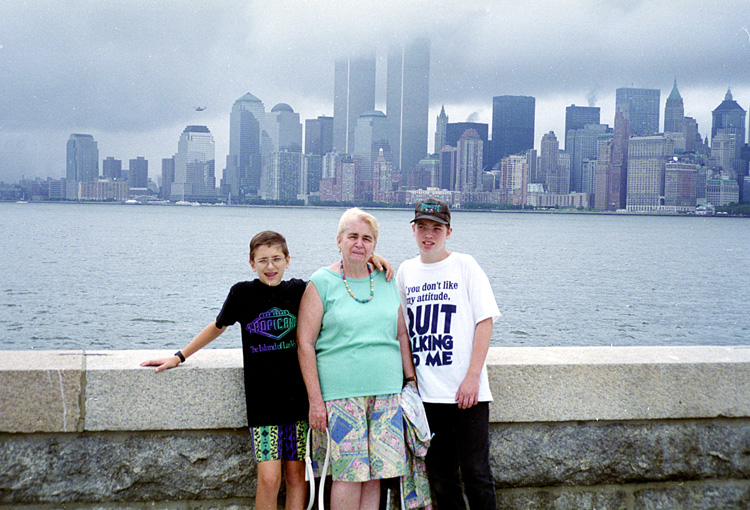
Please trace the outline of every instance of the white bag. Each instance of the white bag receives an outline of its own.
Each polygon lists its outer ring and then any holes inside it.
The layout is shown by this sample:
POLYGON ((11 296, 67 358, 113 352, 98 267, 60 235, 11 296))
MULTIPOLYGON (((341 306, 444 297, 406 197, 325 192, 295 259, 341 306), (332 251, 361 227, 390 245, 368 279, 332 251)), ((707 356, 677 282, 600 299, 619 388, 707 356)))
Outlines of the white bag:
MULTIPOLYGON (((305 479, 309 481, 310 490, 309 499, 307 510, 311 510, 315 499, 315 473, 312 465, 311 450, 311 438, 312 428, 308 428, 306 440, 305 475, 305 479)), ((326 453, 322 469, 320 472, 320 477, 318 501, 318 510, 324 510, 324 491, 326 475, 328 470, 328 466, 330 458, 330 450, 331 444, 330 431, 326 427, 326 438, 327 436, 326 453)))

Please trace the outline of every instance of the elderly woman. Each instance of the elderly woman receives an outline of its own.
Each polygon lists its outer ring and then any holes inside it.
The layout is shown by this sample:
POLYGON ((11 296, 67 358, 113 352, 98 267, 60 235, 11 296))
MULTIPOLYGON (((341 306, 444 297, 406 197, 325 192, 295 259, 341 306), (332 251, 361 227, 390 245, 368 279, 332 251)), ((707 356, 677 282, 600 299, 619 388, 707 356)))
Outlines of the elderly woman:
POLYGON ((378 235, 378 223, 372 215, 353 207, 341 216, 336 240, 342 259, 314 272, 302 298, 298 318, 298 353, 309 400, 309 424, 314 430, 323 431, 328 427, 331 437, 332 509, 378 509, 380 493, 380 479, 401 476, 406 473, 406 454, 399 398, 404 379, 413 380, 414 370, 407 340, 400 344, 397 335, 398 328, 404 331, 403 320, 399 318, 399 296, 394 282, 387 282, 382 272, 374 272, 368 262, 375 248, 378 235))

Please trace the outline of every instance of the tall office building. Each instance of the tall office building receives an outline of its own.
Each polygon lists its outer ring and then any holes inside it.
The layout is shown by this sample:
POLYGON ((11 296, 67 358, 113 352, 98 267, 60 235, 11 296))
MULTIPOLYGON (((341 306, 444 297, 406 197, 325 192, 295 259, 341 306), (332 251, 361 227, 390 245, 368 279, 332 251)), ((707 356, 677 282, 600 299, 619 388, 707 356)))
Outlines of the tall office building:
POLYGON ((262 101, 249 92, 234 102, 230 115, 230 142, 223 182, 223 187, 226 193, 230 195, 232 201, 242 201, 245 195, 257 195, 260 187, 262 166, 261 145, 262 135, 265 116, 265 108, 262 101))
POLYGON ((695 208, 697 200, 696 188, 698 172, 697 165, 693 163, 679 162, 667 162, 665 166, 665 205, 677 208, 677 210, 690 210, 695 208))
POLYGON ((67 181, 88 182, 93 182, 99 175, 99 169, 98 164, 99 156, 98 145, 91 134, 71 134, 67 144, 67 154, 66 177, 67 181))
POLYGON ((614 125, 611 154, 611 165, 608 171, 607 190, 607 198, 606 209, 611 210, 626 209, 628 151, 630 135, 629 123, 625 117, 623 112, 616 112, 614 121, 614 125))
POLYGON ((434 153, 439 153, 445 144, 446 146, 447 125, 449 121, 449 118, 445 112, 444 105, 442 105, 440 114, 436 117, 436 126, 434 148, 434 153))
POLYGON ((582 129, 589 124, 600 124, 600 108, 598 107, 569 105, 571 106, 566 107, 565 126, 565 142, 564 147, 566 151, 571 152, 568 133, 572 130, 582 129))
POLYGON ((272 143, 269 152, 281 152, 285 151, 294 152, 302 152, 302 126, 299 113, 294 112, 291 106, 285 103, 279 103, 272 108, 270 112, 265 115, 265 120, 264 125, 272 143))
POLYGON ((473 122, 457 122, 455 123, 448 123, 446 126, 446 144, 454 147, 458 147, 458 140, 462 137, 466 130, 472 129, 476 131, 483 143, 483 163, 487 168, 487 163, 489 156, 489 124, 473 122))
POLYGON ((263 199, 285 202, 297 201, 300 195, 306 193, 306 185, 303 173, 303 156, 301 152, 297 151, 283 151, 271 153, 270 162, 267 169, 266 184, 266 188, 263 194, 263 199))
POLYGON ((633 137, 629 140, 628 153, 627 188, 626 209, 630 211, 646 211, 657 210, 660 206, 665 205, 664 198, 664 175, 666 162, 674 155, 673 144, 672 140, 662 135, 644 137, 633 137))
POLYGON ((439 171, 438 188, 445 190, 455 190, 456 163, 457 153, 456 148, 446 144, 439 151, 439 171))
POLYGON ((472 129, 466 130, 458 141, 457 146, 456 180, 455 187, 457 191, 467 192, 482 191, 483 149, 484 143, 477 132, 472 129))
POLYGON ((104 178, 109 179, 122 179, 122 161, 114 158, 115 157, 108 157, 103 160, 102 170, 104 178))
POLYGON ((618 88, 616 91, 616 111, 622 111, 629 123, 631 136, 648 136, 653 135, 659 132, 659 123, 660 89, 618 88))
POLYGON ((355 142, 352 154, 353 158, 359 162, 361 179, 365 181, 372 180, 372 165, 374 160, 376 160, 381 149, 383 150, 386 161, 393 163, 393 155, 388 138, 389 134, 389 123, 387 117, 382 111, 372 110, 363 113, 358 119, 355 131, 355 142))
POLYGON ((374 110, 375 103, 376 62, 374 53, 363 57, 342 59, 335 62, 334 85, 333 151, 341 153, 351 153, 354 148, 354 132, 358 118, 364 112, 374 110))
POLYGON ((572 192, 585 192, 592 193, 593 191, 584 190, 583 168, 585 160, 593 160, 597 158, 598 152, 598 143, 599 137, 609 131, 609 125, 595 123, 597 124, 586 124, 581 128, 568 130, 566 137, 566 148, 565 152, 569 153, 571 157, 571 165, 570 188, 572 192))
POLYGON ((418 164, 427 154, 428 143, 430 55, 430 41, 424 38, 418 38, 409 43, 393 45, 388 49, 387 72, 386 111, 390 126, 389 140, 393 154, 393 163, 395 171, 408 171, 418 164))
POLYGON ((739 176, 747 175, 747 162, 742 159, 741 151, 745 141, 745 125, 746 111, 732 98, 731 90, 727 90, 724 101, 712 111, 711 145, 711 154, 713 159, 716 144, 722 146, 717 148, 727 155, 717 167, 721 166, 731 179, 735 179, 739 176), (733 151, 729 155, 728 148, 731 144, 733 151))
POLYGON ((372 166, 372 175, 373 201, 378 202, 387 202, 393 189, 393 165, 386 160, 383 149, 382 148, 372 166))
POLYGON ((323 116, 318 116, 317 119, 307 119, 305 122, 305 154, 312 154, 322 156, 333 151, 333 117, 323 116))
POLYGON ((172 186, 170 199, 188 201, 212 200, 216 198, 215 179, 215 143, 212 135, 206 126, 191 125, 186 127, 180 137, 178 144, 178 150, 175 156, 175 176, 172 186))
POLYGON ((140 156, 135 159, 130 159, 129 162, 128 187, 132 188, 147 188, 148 184, 148 160, 140 156))
POLYGON ((527 150, 534 148, 535 104, 535 98, 528 96, 514 96, 507 95, 493 97, 492 130, 492 139, 490 144, 489 159, 487 166, 491 168, 502 159, 512 154, 525 154, 527 150))
POLYGON ((684 102, 677 88, 676 78, 675 78, 672 90, 666 101, 664 120, 664 132, 683 132, 684 118, 684 102))
POLYGON ((162 158, 162 170, 161 187, 159 196, 164 199, 169 199, 171 195, 171 187, 174 180, 175 160, 174 156, 170 158, 162 158))
POLYGON ((514 205, 525 205, 528 179, 528 160, 526 155, 509 155, 501 160, 500 169, 500 181, 498 184, 498 188, 506 192, 508 198, 508 202, 514 205))
POLYGON ((559 142, 553 131, 550 131, 542 136, 539 153, 539 162, 537 176, 537 181, 546 184, 547 192, 551 192, 549 188, 549 180, 556 178, 558 171, 558 164, 559 142))

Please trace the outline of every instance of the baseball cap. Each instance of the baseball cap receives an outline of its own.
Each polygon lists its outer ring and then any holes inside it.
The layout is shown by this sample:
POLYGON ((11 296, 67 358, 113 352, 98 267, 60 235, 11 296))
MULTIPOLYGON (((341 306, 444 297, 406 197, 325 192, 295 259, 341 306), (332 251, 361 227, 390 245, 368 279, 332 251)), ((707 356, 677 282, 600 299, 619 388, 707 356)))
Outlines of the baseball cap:
POLYGON ((415 207, 415 216, 412 223, 420 219, 426 219, 438 222, 443 224, 450 225, 451 215, 448 205, 444 202, 433 198, 429 198, 418 201, 415 207))

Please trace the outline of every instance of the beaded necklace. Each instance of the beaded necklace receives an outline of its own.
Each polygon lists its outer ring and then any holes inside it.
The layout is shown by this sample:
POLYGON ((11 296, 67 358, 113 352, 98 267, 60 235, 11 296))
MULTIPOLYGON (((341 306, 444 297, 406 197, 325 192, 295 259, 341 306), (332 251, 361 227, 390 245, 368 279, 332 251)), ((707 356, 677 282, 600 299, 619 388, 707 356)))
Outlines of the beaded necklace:
POLYGON ((374 280, 372 274, 372 269, 368 263, 367 266, 370 282, 370 294, 369 298, 365 299, 360 299, 356 297, 350 288, 347 281, 344 270, 343 260, 342 258, 340 265, 340 271, 345 285, 351 297, 356 301, 363 304, 370 302, 373 298, 374 294, 374 280))

